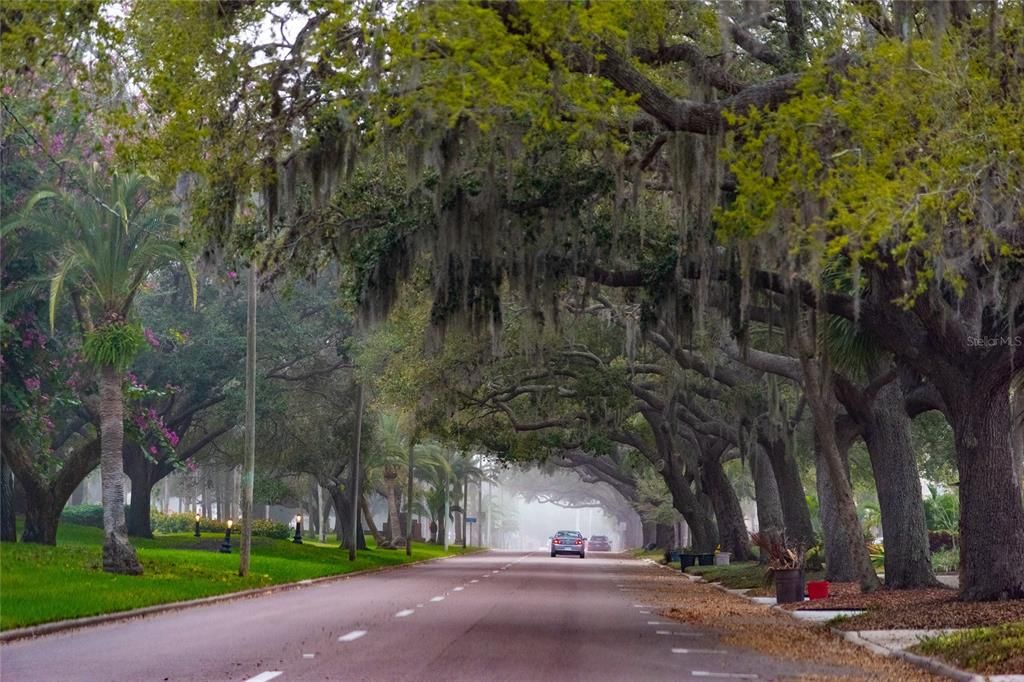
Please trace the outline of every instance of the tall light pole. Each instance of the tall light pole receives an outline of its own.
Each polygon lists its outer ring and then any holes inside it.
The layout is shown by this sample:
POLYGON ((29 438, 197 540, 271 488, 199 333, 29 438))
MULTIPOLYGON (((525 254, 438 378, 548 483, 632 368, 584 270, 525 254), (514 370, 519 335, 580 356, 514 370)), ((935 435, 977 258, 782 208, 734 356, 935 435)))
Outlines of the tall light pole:
POLYGON ((482 520, 483 514, 482 499, 483 477, 481 476, 478 480, 477 518, 476 528, 477 528, 477 546, 483 546, 483 537, 482 539, 483 527, 482 520))
POLYGON ((361 437, 363 414, 364 388, 360 382, 357 403, 357 418, 355 444, 355 455, 352 476, 351 488, 352 494, 352 534, 348 557, 351 562, 355 560, 359 534, 362 532, 359 520, 359 508, 361 473, 361 437))
POLYGON ((445 482, 444 515, 442 519, 443 529, 443 548, 446 553, 448 549, 448 529, 447 525, 450 514, 450 488, 449 469, 446 467, 445 474, 445 482))
POLYGON ((245 363, 245 462, 241 485, 242 519, 242 534, 241 538, 239 575, 243 577, 248 574, 250 563, 255 451, 255 391, 256 387, 255 364, 256 309, 258 280, 255 263, 250 263, 247 288, 246 358, 245 363))
POLYGON ((462 546, 465 550, 467 546, 468 524, 467 520, 468 514, 468 500, 469 478, 469 469, 468 465, 472 462, 472 457, 467 457, 467 467, 463 484, 462 515, 462 546))
POLYGON ((414 490, 413 479, 415 439, 415 435, 410 435, 408 450, 407 494, 406 511, 406 555, 411 557, 412 531, 413 499, 414 490))

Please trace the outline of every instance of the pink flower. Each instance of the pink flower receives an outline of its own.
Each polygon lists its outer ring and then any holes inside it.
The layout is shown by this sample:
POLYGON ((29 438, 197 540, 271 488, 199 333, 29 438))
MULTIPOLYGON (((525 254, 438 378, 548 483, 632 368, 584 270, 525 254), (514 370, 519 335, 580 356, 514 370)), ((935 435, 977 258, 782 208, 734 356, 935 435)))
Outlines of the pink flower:
POLYGON ((145 340, 151 347, 156 348, 160 348, 160 342, 150 328, 146 327, 144 331, 145 340))
POLYGON ((154 455, 156 455, 158 452, 156 447, 154 446, 150 446, 149 448, 149 452, 154 455))
POLYGON ((29 377, 24 380, 24 384, 27 390, 31 392, 36 392, 40 389, 41 383, 40 379, 37 377, 29 377))
POLYGON ((13 92, 13 88, 9 85, 5 85, 2 90, 3 95, 11 95, 13 92))
POLYGON ((233 281, 237 279, 237 272, 233 270, 232 270, 227 273, 227 277, 231 280, 233 281))

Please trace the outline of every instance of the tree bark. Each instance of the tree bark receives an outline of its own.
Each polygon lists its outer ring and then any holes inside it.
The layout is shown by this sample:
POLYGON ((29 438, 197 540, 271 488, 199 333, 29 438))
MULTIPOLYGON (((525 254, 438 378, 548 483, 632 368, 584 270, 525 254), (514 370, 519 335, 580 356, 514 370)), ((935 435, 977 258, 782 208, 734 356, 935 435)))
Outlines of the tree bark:
POLYGON ((956 391, 951 385, 938 386, 951 410, 960 480, 961 532, 961 556, 960 583, 961 597, 967 600, 995 600, 1024 598, 1024 504, 1021 497, 1021 488, 1015 477, 1014 455, 1010 440, 1010 400, 1007 382, 963 382, 956 391))
POLYGON ((766 454, 777 484, 786 536, 792 542, 806 549, 815 545, 816 541, 805 492, 795 457, 788 447, 785 439, 780 436, 774 437, 762 436, 761 442, 766 454))
MULTIPOLYGON (((360 495, 360 508, 370 531, 378 548, 385 547, 390 547, 377 527, 376 523, 369 508, 367 499, 364 495, 360 495)), ((361 523, 360 528, 361 531, 361 523)))
MULTIPOLYGON (((833 487, 823 457, 817 452, 815 458, 816 481, 822 536, 826 565, 826 580, 834 582, 855 582, 858 578, 855 560, 851 555, 849 549, 850 543, 845 530, 840 520, 833 487)), ((845 466, 846 454, 845 447, 842 451, 845 466)))
POLYGON ((851 558, 862 589, 866 591, 877 589, 880 583, 871 563, 867 548, 862 539, 862 533, 854 502, 853 493, 844 459, 838 447, 836 435, 836 407, 835 398, 828 375, 823 369, 814 350, 815 342, 805 330, 800 339, 801 348, 800 357, 804 378, 807 403, 813 418, 814 428, 819 446, 816 459, 822 461, 836 505, 838 523, 842 528, 846 550, 851 558))
POLYGON ((774 528, 785 532, 785 525, 777 482, 767 456, 761 447, 755 447, 752 456, 751 467, 755 490, 755 500, 757 509, 758 529, 774 528))
POLYGON ((725 473, 718 457, 707 457, 702 460, 702 483, 713 504, 719 537, 718 543, 724 551, 730 552, 737 561, 745 561, 752 558, 749 536, 739 502, 732 485, 725 473))
POLYGON ((92 439, 82 446, 72 450, 53 479, 46 479, 35 466, 34 452, 21 447, 15 438, 11 437, 9 429, 5 428, 0 441, 4 458, 24 492, 25 518, 21 542, 56 545, 56 529, 62 509, 72 493, 100 462, 100 443, 98 439, 92 439))
POLYGON ((666 549, 673 546, 673 530, 671 525, 665 524, 655 524, 655 541, 659 549, 666 549))
POLYGON ((392 471, 385 469, 384 480, 389 520, 389 536, 388 540, 391 545, 396 547, 404 545, 403 532, 401 528, 400 517, 397 499, 396 487, 397 485, 397 471, 393 471, 394 467, 391 467, 392 471))
POLYGON ((112 366, 105 366, 100 369, 99 387, 100 391, 100 436, 101 454, 100 459, 104 526, 103 567, 106 572, 136 575, 142 574, 142 566, 128 538, 124 510, 123 459, 123 427, 124 409, 121 388, 121 373, 112 366))
POLYGON ((870 458, 879 502, 885 549, 884 566, 886 587, 899 589, 932 586, 937 584, 931 568, 930 553, 919 477, 911 435, 911 421, 905 410, 903 392, 898 381, 892 381, 879 390, 868 411, 867 418, 863 425, 863 434, 870 458))
POLYGON ((16 542, 16 522, 14 510, 14 484, 13 473, 7 463, 6 458, 0 455, 0 541, 9 542, 16 542))

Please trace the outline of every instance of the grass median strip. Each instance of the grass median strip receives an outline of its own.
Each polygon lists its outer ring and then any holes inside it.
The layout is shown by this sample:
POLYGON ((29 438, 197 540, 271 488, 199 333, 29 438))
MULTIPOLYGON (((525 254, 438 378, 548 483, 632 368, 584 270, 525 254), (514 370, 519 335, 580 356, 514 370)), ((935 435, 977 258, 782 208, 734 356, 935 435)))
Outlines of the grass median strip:
POLYGON ((986 675, 1017 674, 1024 673, 1024 622, 1020 622, 991 627, 974 628, 938 636, 924 641, 910 650, 915 653, 938 657, 961 668, 986 675))
MULTIPOLYGON (((369 549, 360 551, 357 560, 349 563, 346 553, 334 545, 295 544, 285 541, 254 536, 250 574, 243 579, 237 575, 239 561, 237 544, 230 555, 217 552, 224 535, 206 532, 198 539, 187 533, 158 536, 152 540, 132 539, 146 572, 141 576, 112 575, 102 570, 102 530, 63 523, 59 529, 57 546, 0 542, 0 590, 4 602, 0 615, 0 631, 59 620, 84 617, 334 575, 339 575, 445 556, 441 546, 414 543, 411 559, 403 550, 376 550, 368 538, 369 549)), ((463 554, 462 547, 451 547, 446 555, 463 554)))

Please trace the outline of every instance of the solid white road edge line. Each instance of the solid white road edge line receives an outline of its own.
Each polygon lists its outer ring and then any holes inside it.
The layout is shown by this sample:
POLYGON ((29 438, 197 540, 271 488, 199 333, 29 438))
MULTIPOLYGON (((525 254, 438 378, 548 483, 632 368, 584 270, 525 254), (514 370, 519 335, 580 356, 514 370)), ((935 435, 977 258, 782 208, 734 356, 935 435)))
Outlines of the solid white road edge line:
POLYGON ((364 630, 355 630, 337 638, 339 642, 351 642, 356 640, 362 637, 368 633, 364 630))
POLYGON ((265 671, 245 681, 246 682, 267 682, 283 674, 283 671, 265 671))

